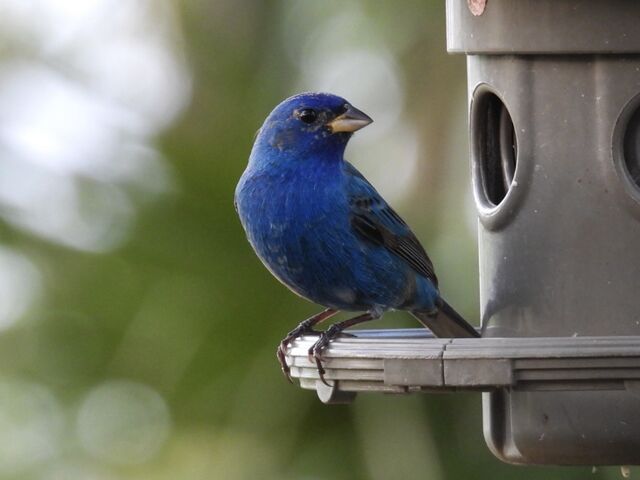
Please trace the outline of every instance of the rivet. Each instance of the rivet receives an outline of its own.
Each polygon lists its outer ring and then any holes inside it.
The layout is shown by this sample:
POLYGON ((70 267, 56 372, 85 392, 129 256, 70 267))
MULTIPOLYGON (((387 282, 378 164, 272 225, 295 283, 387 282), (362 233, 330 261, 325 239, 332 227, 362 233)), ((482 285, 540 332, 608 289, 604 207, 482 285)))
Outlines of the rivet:
POLYGON ((478 16, 482 15, 486 7, 487 0, 467 0, 469 10, 474 16, 478 16))

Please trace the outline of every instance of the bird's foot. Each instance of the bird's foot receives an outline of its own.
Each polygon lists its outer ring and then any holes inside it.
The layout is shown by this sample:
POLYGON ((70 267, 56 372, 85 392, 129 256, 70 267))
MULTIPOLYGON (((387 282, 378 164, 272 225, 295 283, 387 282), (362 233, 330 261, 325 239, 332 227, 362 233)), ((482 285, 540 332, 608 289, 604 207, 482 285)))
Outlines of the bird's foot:
POLYGON ((291 370, 287 364, 287 348, 292 341, 299 337, 313 333, 317 334, 320 333, 313 329, 313 327, 318 321, 315 316, 307 319, 301 323, 287 334, 278 345, 276 352, 280 366, 285 377, 290 383, 294 383, 291 377, 291 370))
POLYGON ((325 370, 322 365, 322 354, 332 339, 342 333, 344 329, 348 328, 357 324, 381 317, 382 312, 377 310, 373 310, 361 315, 333 324, 325 331, 321 333, 319 338, 313 346, 308 351, 308 355, 310 362, 315 363, 321 380, 327 386, 331 387, 324 378, 325 370))
POLYGON ((330 386, 326 381, 324 376, 326 372, 322 364, 323 359, 322 353, 328 346, 331 340, 341 333, 343 329, 338 323, 330 326, 327 330, 321 333, 319 338, 308 351, 308 355, 310 362, 315 363, 317 368, 320 379, 325 385, 330 386))

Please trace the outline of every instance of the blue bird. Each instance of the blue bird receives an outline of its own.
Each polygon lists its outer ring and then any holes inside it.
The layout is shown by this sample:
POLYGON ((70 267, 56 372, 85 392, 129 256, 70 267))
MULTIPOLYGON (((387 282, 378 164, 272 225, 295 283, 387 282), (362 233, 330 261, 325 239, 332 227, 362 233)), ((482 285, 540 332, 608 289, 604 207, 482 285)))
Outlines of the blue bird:
POLYGON ((299 296, 326 307, 324 311, 302 322, 284 338, 277 348, 277 355, 284 374, 291 381, 285 357, 286 346, 295 338, 313 331, 315 325, 341 311, 360 311, 365 313, 332 325, 322 333, 309 351, 323 382, 322 352, 333 338, 350 326, 378 318, 387 310, 407 310, 438 337, 478 337, 478 332, 447 304, 439 294, 437 278, 431 261, 416 237, 407 225, 357 169, 342 158, 352 133, 372 123, 372 119, 340 97, 324 93, 303 93, 284 100, 272 111, 258 132, 247 166, 236 188, 234 203, 249 241, 259 258, 274 276, 299 296))

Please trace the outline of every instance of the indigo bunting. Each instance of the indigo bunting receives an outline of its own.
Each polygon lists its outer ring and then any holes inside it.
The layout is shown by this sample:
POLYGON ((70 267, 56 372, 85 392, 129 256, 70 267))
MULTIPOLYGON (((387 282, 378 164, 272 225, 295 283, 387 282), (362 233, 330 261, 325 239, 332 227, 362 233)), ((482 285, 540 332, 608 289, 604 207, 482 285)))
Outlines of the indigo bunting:
POLYGON ((478 337, 478 333, 440 296, 432 262, 409 227, 356 168, 343 159, 343 154, 348 141, 354 132, 370 124, 372 119, 342 98, 327 93, 303 93, 284 100, 271 112, 257 134, 247 167, 236 188, 234 203, 249 241, 259 258, 274 276, 299 296, 326 307, 324 311, 303 321, 282 340, 276 350, 284 375, 291 381, 285 355, 286 347, 293 339, 308 333, 319 333, 319 338, 309 350, 309 358, 314 361, 323 382, 322 353, 332 339, 348 327, 380 317, 387 310, 407 310, 436 335, 442 337, 478 337), (332 325, 324 332, 315 332, 312 327, 341 311, 360 311, 365 313, 332 325))

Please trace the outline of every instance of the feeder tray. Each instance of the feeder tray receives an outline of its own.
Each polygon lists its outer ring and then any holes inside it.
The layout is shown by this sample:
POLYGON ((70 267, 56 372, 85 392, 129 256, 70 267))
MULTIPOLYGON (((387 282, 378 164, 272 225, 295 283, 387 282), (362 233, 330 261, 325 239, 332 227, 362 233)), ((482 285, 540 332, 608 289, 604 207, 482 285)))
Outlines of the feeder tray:
POLYGON ((298 379, 302 388, 316 391, 320 399, 326 403, 345 403, 353 400, 357 392, 375 392, 403 394, 425 392, 518 390, 527 391, 560 391, 627 390, 640 395, 640 336, 441 339, 432 337, 425 329, 401 329, 397 330, 360 330, 334 340, 324 353, 325 378, 330 387, 320 381, 315 363, 309 361, 307 353, 318 336, 303 336, 292 343, 287 352, 287 360, 291 368, 291 376, 298 379))

